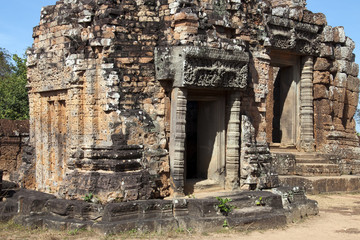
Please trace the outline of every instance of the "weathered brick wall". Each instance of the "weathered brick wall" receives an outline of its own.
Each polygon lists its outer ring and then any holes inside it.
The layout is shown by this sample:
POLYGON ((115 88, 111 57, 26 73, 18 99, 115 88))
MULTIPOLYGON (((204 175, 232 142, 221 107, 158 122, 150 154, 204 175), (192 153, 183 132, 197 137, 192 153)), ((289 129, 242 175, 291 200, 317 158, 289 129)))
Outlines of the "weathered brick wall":
POLYGON ((317 147, 326 151, 332 151, 338 148, 354 147, 358 145, 358 139, 355 133, 355 120, 353 117, 356 111, 358 101, 359 83, 358 75, 359 67, 354 61, 355 55, 352 53, 355 47, 354 42, 349 38, 345 36, 344 27, 334 27, 326 26, 322 34, 322 42, 320 46, 320 56, 316 59, 314 67, 314 93, 315 123, 315 138, 317 143, 317 147))
MULTIPOLYGON (((266 178, 271 171, 267 145, 269 141, 266 134, 268 124, 266 120, 269 86, 269 76, 271 72, 271 52, 275 50, 299 56, 311 56, 314 60, 314 101, 315 147, 320 150, 333 143, 345 147, 359 146, 352 140, 355 136, 353 115, 358 86, 357 67, 352 56, 353 42, 343 34, 341 28, 329 28, 323 14, 315 14, 305 9, 305 1, 218 1, 142 0, 138 1, 122 0, 60 0, 56 5, 43 8, 40 24, 34 28, 34 46, 28 51, 29 96, 31 113, 30 128, 30 141, 34 149, 34 163, 36 170, 36 189, 57 194, 69 198, 76 198, 90 192, 96 193, 104 200, 128 200, 164 197, 170 195, 172 179, 169 156, 170 132, 173 79, 156 79, 157 66, 155 52, 159 49, 170 52, 174 46, 194 46, 200 49, 218 49, 229 55, 237 54, 249 56, 249 73, 245 89, 234 89, 240 92, 241 100, 240 114, 251 122, 251 141, 242 152, 242 159, 251 159, 244 170, 244 176, 254 177, 252 184, 268 185, 266 178), (335 96, 340 90, 347 94, 340 97, 335 96), (330 30, 333 37, 329 40, 327 34, 330 30)), ((160 69, 170 76, 178 73, 173 73, 173 68, 160 69)))
POLYGON ((2 119, 0 119, 0 168, 3 172, 3 178, 8 180, 11 174, 19 170, 22 163, 23 150, 25 142, 28 137, 29 133, 29 122, 26 120, 17 121, 2 119))
POLYGON ((50 192, 56 192, 71 197, 93 192, 103 198, 113 199, 117 198, 127 200, 165 196, 169 194, 168 183, 169 168, 166 149, 166 135, 164 123, 166 98, 164 90, 154 78, 153 52, 157 41, 161 36, 159 29, 160 22, 157 3, 153 1, 59 1, 57 5, 44 8, 40 25, 34 29, 34 45, 29 55, 29 75, 31 79, 30 106, 32 110, 31 125, 31 140, 34 145, 36 154, 36 181, 37 189, 50 192))
POLYGON ((318 150, 341 156, 339 162, 342 168, 342 172, 349 174, 359 173, 359 167, 352 162, 358 159, 358 155, 351 148, 360 146, 357 138, 355 127, 356 123, 353 117, 357 108, 359 93, 359 80, 358 76, 359 70, 359 65, 354 62, 355 58, 353 51, 355 47, 355 43, 350 38, 345 36, 345 32, 343 27, 334 27, 326 26, 322 34, 320 49, 320 56, 316 59, 314 67, 314 108, 315 138, 318 150))
POLYGON ((306 5, 306 0, 271 0, 271 5, 274 7, 279 7, 277 6, 284 7, 305 7, 306 5))

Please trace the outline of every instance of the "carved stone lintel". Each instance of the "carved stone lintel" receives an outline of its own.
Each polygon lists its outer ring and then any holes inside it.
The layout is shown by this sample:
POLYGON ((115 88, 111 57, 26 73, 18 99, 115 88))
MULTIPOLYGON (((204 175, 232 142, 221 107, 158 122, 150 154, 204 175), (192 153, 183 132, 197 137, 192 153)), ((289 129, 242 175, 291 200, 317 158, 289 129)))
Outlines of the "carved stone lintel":
POLYGON ((235 88, 245 88, 247 84, 248 67, 246 63, 221 60, 210 59, 194 58, 188 57, 185 62, 184 75, 184 80, 183 84, 186 86, 207 87, 235 88))
POLYGON ((319 26, 312 24, 294 21, 282 17, 276 16, 272 16, 269 21, 268 24, 270 35, 270 42, 272 47, 281 49, 286 50, 291 50, 303 54, 308 55, 312 55, 317 52, 317 46, 318 44, 317 39, 319 28, 319 26))
POLYGON ((215 49, 206 47, 184 46, 179 47, 163 48, 157 48, 155 51, 156 76, 158 80, 173 80, 173 87, 208 87, 240 89, 247 86, 249 54, 241 51, 231 51, 231 52, 219 49, 215 49))

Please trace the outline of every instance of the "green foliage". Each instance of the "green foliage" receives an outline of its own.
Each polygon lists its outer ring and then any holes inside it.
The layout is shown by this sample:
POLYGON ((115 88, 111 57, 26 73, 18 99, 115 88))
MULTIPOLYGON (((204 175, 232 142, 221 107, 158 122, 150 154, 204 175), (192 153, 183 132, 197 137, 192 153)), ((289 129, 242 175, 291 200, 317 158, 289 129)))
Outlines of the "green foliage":
POLYGON ((191 194, 186 197, 195 199, 196 198, 194 194, 191 194))
POLYGON ((229 213, 236 207, 228 203, 232 201, 232 199, 226 198, 216 197, 216 198, 219 202, 217 206, 221 213, 225 214, 223 215, 228 215, 228 213, 229 213))
POLYGON ((226 228, 230 227, 229 226, 227 220, 225 219, 223 223, 223 227, 226 228))
POLYGON ((14 54, 11 62, 10 54, 4 49, 0 48, 0 119, 6 119, 21 120, 29 118, 29 109, 28 96, 26 88, 27 80, 27 76, 26 57, 19 57, 18 55, 14 54))
POLYGON ((132 229, 127 232, 132 233, 133 233, 133 234, 137 232, 137 229, 132 229))
POLYGON ((11 62, 11 56, 5 49, 1 48, 0 49, 0 80, 1 80, 7 76, 12 72, 12 66, 10 62, 11 62))
POLYGON ((178 233, 184 233, 185 232, 184 228, 180 227, 176 229, 175 232, 178 233))
POLYGON ((79 231, 79 229, 74 229, 72 230, 71 230, 67 233, 70 235, 77 235, 79 231))
POLYGON ((93 193, 89 193, 85 195, 83 199, 84 199, 84 201, 88 202, 92 202, 93 197, 94 197, 93 193))
POLYGON ((265 204, 265 202, 264 202, 262 197, 259 197, 259 199, 255 201, 255 204, 258 206, 264 206, 265 204))

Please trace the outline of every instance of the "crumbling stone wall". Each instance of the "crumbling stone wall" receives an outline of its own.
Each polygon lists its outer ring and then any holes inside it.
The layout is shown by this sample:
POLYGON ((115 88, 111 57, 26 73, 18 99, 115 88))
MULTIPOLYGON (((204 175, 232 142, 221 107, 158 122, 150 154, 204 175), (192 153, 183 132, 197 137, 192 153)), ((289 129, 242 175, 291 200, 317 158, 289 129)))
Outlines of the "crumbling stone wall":
POLYGON ((356 111, 359 94, 359 81, 358 77, 359 68, 358 64, 354 62, 356 56, 352 53, 356 45, 350 38, 346 37, 343 27, 334 27, 326 26, 323 30, 320 47, 320 53, 315 62, 314 67, 314 107, 315 113, 314 117, 315 129, 315 138, 318 149, 329 153, 338 155, 342 157, 341 163, 343 168, 343 173, 356 173, 359 171, 357 166, 350 161, 359 158, 349 148, 354 147, 358 147, 358 139, 356 135, 355 127, 356 123, 353 117, 356 111))
POLYGON ((306 1, 304 0, 272 0, 271 3, 272 7, 282 7, 286 8, 288 7, 292 8, 297 7, 302 8, 306 6, 306 1))
POLYGON ((29 135, 29 124, 28 120, 14 120, 0 119, 0 168, 3 172, 3 179, 9 180, 11 174, 16 173, 20 169, 22 162, 22 158, 24 147, 29 135))
POLYGON ((166 150, 165 117, 165 105, 167 101, 164 89, 154 79, 153 50, 158 38, 160 20, 158 14, 158 7, 154 1, 60 1, 56 5, 43 8, 40 25, 34 29, 34 45, 29 54, 28 62, 30 82, 31 132, 31 140, 34 145, 36 154, 36 188, 41 191, 58 192, 63 196, 71 197, 93 192, 105 199, 119 199, 130 200, 165 196, 169 194, 168 184, 169 170, 166 150))
POLYGON ((323 148, 327 150, 331 150, 331 146, 342 148, 348 146, 358 146, 358 142, 354 131, 355 127, 355 121, 353 117, 355 113, 358 100, 359 85, 358 72, 359 66, 354 61, 355 55, 352 53, 355 47, 354 42, 349 38, 345 36, 344 27, 334 27, 326 26, 323 32, 320 47, 320 55, 316 60, 314 66, 314 96, 315 118, 315 137, 319 148, 323 148))
POLYGON ((319 150, 328 151, 328 146, 336 145, 343 148, 357 146, 353 116, 358 92, 357 65, 352 54, 354 43, 344 35, 343 29, 328 27, 324 14, 314 14, 305 8, 305 1, 205 0, 201 1, 179 0, 158 1, 150 0, 59 0, 56 5, 43 8, 40 24, 34 28, 34 45, 28 52, 29 96, 31 113, 30 128, 30 142, 34 150, 36 189, 69 198, 78 198, 89 192, 97 194, 103 200, 129 200, 165 197, 175 191, 181 191, 184 184, 185 123, 187 90, 200 91, 206 90, 226 96, 227 134, 227 148, 226 163, 227 185, 231 188, 255 188, 270 187, 276 183, 270 165, 267 112, 268 92, 272 90, 269 81, 274 80, 274 52, 299 56, 303 63, 301 75, 304 102, 299 111, 301 132, 307 132, 296 140, 298 149, 308 151, 319 150), (239 140, 242 119, 246 119, 251 127, 243 127, 243 135, 252 141, 239 140), (200 72, 204 74, 200 77, 194 72, 200 72))

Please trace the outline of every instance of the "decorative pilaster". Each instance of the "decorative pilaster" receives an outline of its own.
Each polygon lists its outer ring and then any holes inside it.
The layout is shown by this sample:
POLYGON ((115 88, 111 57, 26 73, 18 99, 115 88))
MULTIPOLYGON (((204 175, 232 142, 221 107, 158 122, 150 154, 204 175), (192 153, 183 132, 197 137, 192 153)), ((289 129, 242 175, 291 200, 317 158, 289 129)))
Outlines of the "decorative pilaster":
POLYGON ((240 184, 241 189, 246 190, 254 189, 257 183, 257 178, 256 174, 258 162, 257 161, 257 157, 252 154, 255 149, 256 152, 255 129, 250 118, 245 115, 241 115, 241 142, 240 171, 240 175, 241 179, 240 184))
POLYGON ((229 99, 229 108, 230 116, 227 128, 226 161, 226 188, 231 190, 239 188, 239 182, 240 148, 240 104, 241 106, 240 97, 240 92, 237 91, 230 94, 229 99))
POLYGON ((303 58, 303 66, 301 74, 300 87, 300 136, 300 148, 306 152, 310 152, 314 151, 314 127, 313 118, 314 114, 313 101, 313 81, 312 83, 313 75, 313 56, 307 56, 303 58))
POLYGON ((170 140, 170 158, 171 180, 171 184, 175 194, 183 195, 184 179, 184 170, 185 148, 185 143, 186 133, 185 129, 186 121, 186 112, 187 102, 186 93, 186 89, 174 88, 172 92, 171 109, 171 117, 170 140))

